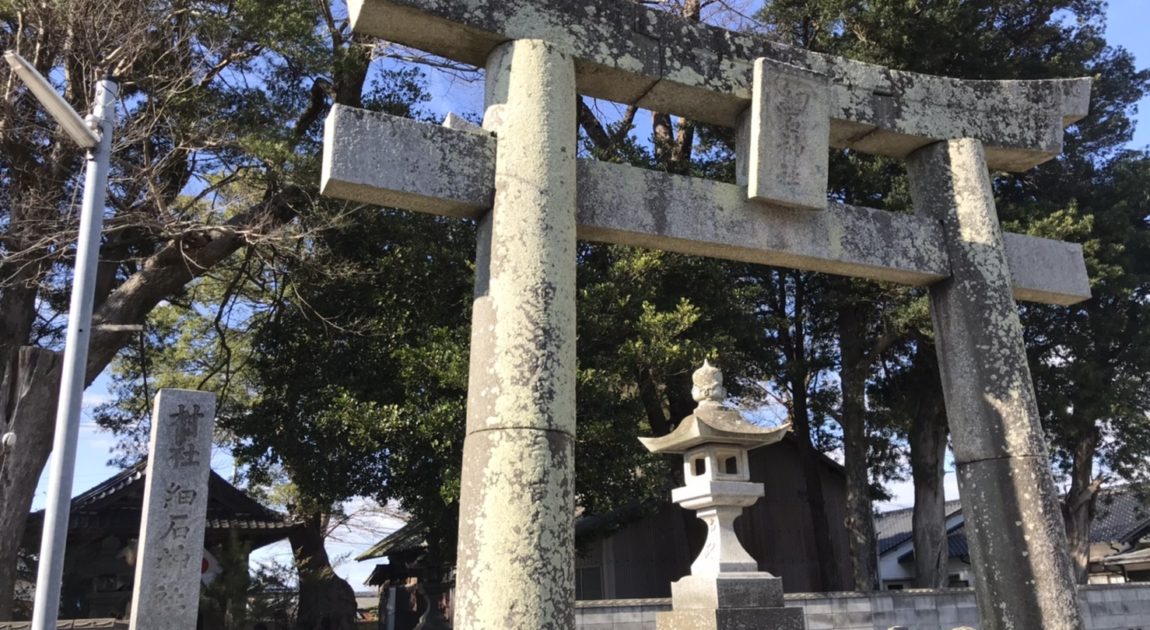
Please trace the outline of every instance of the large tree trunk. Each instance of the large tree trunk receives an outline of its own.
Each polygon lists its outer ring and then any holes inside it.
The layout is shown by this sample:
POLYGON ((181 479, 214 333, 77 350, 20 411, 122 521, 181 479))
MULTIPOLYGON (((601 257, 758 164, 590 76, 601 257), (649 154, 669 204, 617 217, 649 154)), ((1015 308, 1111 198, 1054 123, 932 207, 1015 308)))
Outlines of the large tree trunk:
POLYGON ((289 536, 299 577, 299 602, 295 630, 355 630, 357 606, 354 591, 351 586, 334 572, 324 545, 324 529, 327 520, 324 514, 309 514, 303 520, 303 524, 289 536))
POLYGON ((823 491, 819 459, 821 455, 813 445, 809 407, 808 386, 811 376, 811 369, 808 361, 806 332, 807 320, 805 279, 802 272, 792 271, 769 272, 775 275, 771 309, 786 320, 777 326, 778 343, 786 361, 786 369, 782 380, 790 395, 790 418, 794 435, 797 439, 803 480, 811 522, 810 527, 816 543, 818 570, 812 585, 814 591, 842 590, 833 546, 823 491), (788 291, 787 275, 793 278, 793 292, 788 291), (786 317, 790 305, 791 315, 786 317))
POLYGON ((13 612, 17 557, 22 540, 27 516, 30 510, 39 477, 51 451, 60 375, 61 358, 58 353, 37 347, 22 347, 6 374, 0 395, 0 434, 12 433, 16 442, 10 447, 0 446, 0 621, 11 620, 13 612))
POLYGON ((1097 495, 1101 486, 1101 479, 1093 479, 1093 466, 1099 439, 1098 430, 1093 430, 1079 440, 1073 452, 1071 471, 1071 484, 1062 507, 1068 542, 1068 549, 1074 564, 1075 578, 1079 584, 1087 584, 1089 574, 1090 527, 1095 511, 1097 495))
POLYGON ((795 435, 798 441, 803 477, 810 513, 812 531, 817 549, 818 573, 816 584, 811 585, 814 591, 823 591, 841 590, 838 577, 839 573, 833 547, 822 484, 819 459, 821 455, 814 447, 812 443, 805 381, 792 383, 792 419, 795 435))
POLYGON ((838 325, 841 365, 840 378, 842 401, 840 421, 843 431, 847 500, 846 527, 849 541, 853 588, 858 591, 875 591, 877 584, 877 551, 868 469, 868 449, 865 410, 865 388, 867 373, 864 327, 862 319, 853 314, 851 309, 840 309, 838 325))
POLYGON ((941 588, 946 585, 949 550, 947 542, 944 479, 944 463, 948 428, 941 390, 937 375, 932 377, 937 386, 924 388, 921 399, 923 403, 913 419, 909 434, 911 464, 915 500, 912 519, 915 571, 915 588, 941 588))

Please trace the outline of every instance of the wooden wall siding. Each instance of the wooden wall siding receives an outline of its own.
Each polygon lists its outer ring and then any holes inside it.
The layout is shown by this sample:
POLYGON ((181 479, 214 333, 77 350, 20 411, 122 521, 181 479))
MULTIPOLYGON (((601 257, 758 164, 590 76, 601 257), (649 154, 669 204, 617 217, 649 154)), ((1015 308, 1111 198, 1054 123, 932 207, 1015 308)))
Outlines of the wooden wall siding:
POLYGON ((811 592, 819 589, 817 551, 820 545, 830 544, 837 562, 838 574, 832 577, 832 582, 821 586, 824 591, 849 590, 850 569, 848 541, 845 528, 846 508, 846 494, 845 479, 840 468, 828 462, 820 468, 825 505, 832 538, 829 542, 814 539, 809 499, 801 474, 800 452, 791 440, 787 440, 775 446, 750 452, 751 480, 765 483, 765 496, 735 522, 736 532, 749 553, 759 561, 760 568, 783 578, 786 592, 811 592))
MULTIPOLYGON (((615 598, 628 599, 671 596, 670 582, 689 573, 691 562, 701 549, 706 533, 705 525, 690 513, 671 503, 663 504, 659 512, 621 529, 608 540, 614 557, 615 598)), ((605 572, 612 570, 609 558, 605 565, 605 572)))

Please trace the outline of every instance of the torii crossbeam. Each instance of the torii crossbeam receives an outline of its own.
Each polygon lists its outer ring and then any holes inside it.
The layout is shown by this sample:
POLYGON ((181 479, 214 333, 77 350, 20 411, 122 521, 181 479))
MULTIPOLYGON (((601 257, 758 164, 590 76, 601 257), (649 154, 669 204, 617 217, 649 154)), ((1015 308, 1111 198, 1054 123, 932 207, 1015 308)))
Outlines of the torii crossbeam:
POLYGON ((1024 171, 1060 153, 1064 127, 1087 114, 1090 80, 965 81, 901 72, 774 44, 618 0, 348 0, 354 30, 487 68, 486 111, 482 130, 457 123, 442 127, 336 106, 327 121, 322 192, 339 198, 478 220, 479 234, 455 604, 457 628, 573 628, 573 439, 575 428, 575 238, 581 238, 930 287, 939 358, 984 628, 1079 629, 1082 623, 1014 299, 1069 305, 1089 297, 1089 284, 1080 246, 1000 232, 987 168, 1024 171), (739 129, 739 183, 733 185, 576 158, 575 100, 577 92, 739 129), (906 159, 917 215, 903 215, 826 201, 828 146, 906 159))

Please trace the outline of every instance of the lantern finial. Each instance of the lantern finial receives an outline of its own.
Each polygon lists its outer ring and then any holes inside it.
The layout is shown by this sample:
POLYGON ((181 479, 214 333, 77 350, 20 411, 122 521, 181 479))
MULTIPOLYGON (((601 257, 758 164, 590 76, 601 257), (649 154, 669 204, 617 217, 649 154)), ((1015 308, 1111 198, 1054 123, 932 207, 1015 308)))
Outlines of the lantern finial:
POLYGON ((702 406, 710 403, 720 404, 726 399, 726 391, 723 385, 723 376, 721 370, 709 364, 706 359, 703 366, 694 372, 692 379, 693 383, 692 398, 702 406))

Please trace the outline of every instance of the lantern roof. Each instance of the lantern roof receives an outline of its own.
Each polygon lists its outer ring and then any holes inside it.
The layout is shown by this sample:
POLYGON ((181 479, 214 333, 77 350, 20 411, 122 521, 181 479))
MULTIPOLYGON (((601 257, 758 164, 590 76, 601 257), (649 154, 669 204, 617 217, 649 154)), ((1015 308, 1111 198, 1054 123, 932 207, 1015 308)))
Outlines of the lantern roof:
POLYGON ((725 404, 726 396, 722 372, 705 361, 703 366, 693 374, 692 396, 698 404, 694 412, 682 420, 672 432, 664 436, 655 438, 639 438, 645 447, 653 453, 666 454, 681 454, 700 445, 709 444, 736 445, 749 450, 777 442, 790 430, 790 423, 775 427, 759 427, 745 420, 739 411, 725 404))

